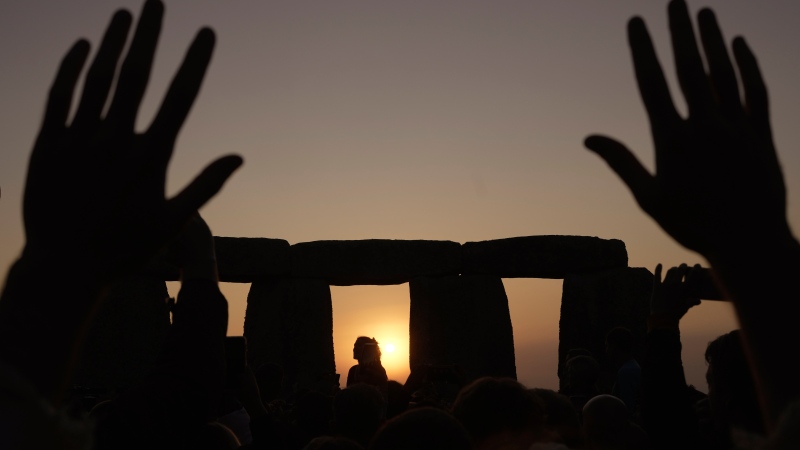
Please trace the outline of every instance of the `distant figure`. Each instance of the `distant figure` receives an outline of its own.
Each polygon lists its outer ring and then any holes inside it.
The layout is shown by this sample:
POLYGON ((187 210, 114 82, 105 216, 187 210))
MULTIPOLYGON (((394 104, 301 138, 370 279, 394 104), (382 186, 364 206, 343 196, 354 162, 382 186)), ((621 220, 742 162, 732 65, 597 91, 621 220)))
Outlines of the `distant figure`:
POLYGON ((622 450, 645 449, 649 448, 648 437, 641 428, 628 420, 627 407, 621 400, 614 396, 604 394, 592 398, 584 407, 582 413, 583 418, 582 427, 582 433, 584 437, 584 442, 586 450, 622 450))
POLYGON ((597 384, 600 374, 600 367, 597 361, 593 357, 585 355, 579 355, 571 358, 565 363, 566 371, 566 386, 569 388, 561 393, 567 396, 575 408, 579 416, 584 406, 590 399, 599 394, 597 384))
POLYGON ((642 385, 642 369, 634 357, 635 339, 633 333, 625 327, 616 327, 606 334, 606 352, 617 371, 616 377, 611 394, 622 400, 628 409, 630 418, 634 418, 638 414, 642 385))
POLYGON ((697 406, 698 410, 706 412, 711 417, 704 417, 707 421, 702 421, 701 430, 707 437, 709 444, 721 443, 721 446, 730 445, 730 429, 736 429, 759 435, 765 435, 764 419, 759 408, 756 386, 747 362, 739 330, 734 330, 718 337, 707 345, 705 356, 708 366, 706 376, 708 384, 708 398, 697 406))
POLYGON ((388 378, 385 370, 382 366, 380 361, 381 353, 378 343, 375 339, 364 336, 359 336, 355 342, 353 352, 353 357, 359 363, 351 367, 348 373, 346 386, 349 387, 358 383, 365 383, 376 387, 386 396, 388 389, 388 378))
POLYGON ((543 401, 517 381, 509 378, 482 377, 465 386, 458 395, 452 409, 453 415, 464 425, 471 437, 477 450, 528 450, 534 442, 541 442, 546 438, 545 427, 545 407, 543 401))
POLYGON ((438 450, 442 449, 463 450, 474 450, 471 438, 464 426, 448 412, 437 408, 427 406, 413 409, 403 413, 385 423, 383 427, 376 433, 369 446, 369 450, 438 450))
POLYGON ((358 442, 362 447, 367 448, 369 443, 373 436, 385 421, 386 403, 384 395, 375 387, 364 383, 357 383, 344 389, 337 393, 333 400, 333 408, 334 418, 332 425, 335 437, 344 437, 358 442))
POLYGON ((541 388, 533 388, 528 390, 535 395, 543 402, 544 406, 545 420, 544 425, 546 436, 542 441, 560 443, 572 449, 582 448, 583 440, 581 433, 581 421, 579 413, 575 408, 569 398, 565 395, 549 389, 541 388))

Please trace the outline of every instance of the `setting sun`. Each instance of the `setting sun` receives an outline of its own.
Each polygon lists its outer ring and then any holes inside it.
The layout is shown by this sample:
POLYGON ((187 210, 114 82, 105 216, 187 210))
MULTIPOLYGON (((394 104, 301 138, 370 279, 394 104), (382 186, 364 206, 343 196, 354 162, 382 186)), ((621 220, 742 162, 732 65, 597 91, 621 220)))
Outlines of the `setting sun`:
POLYGON ((395 347, 394 344, 389 343, 385 345, 385 350, 387 353, 391 353, 395 351, 395 347))

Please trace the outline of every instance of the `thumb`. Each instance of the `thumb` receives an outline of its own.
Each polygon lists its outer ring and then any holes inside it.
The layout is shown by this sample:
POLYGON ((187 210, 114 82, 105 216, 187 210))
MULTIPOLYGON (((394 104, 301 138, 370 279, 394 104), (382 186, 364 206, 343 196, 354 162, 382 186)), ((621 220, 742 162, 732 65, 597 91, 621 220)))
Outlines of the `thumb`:
POLYGON ((218 159, 206 167, 192 182, 173 198, 168 201, 171 216, 172 224, 183 224, 196 213, 198 209, 219 192, 224 184, 233 173, 244 162, 239 155, 229 155, 218 159))
POLYGON ((603 159, 630 189, 640 206, 646 203, 645 201, 650 195, 654 182, 654 178, 625 145, 613 139, 598 135, 591 135, 584 140, 584 145, 603 159))

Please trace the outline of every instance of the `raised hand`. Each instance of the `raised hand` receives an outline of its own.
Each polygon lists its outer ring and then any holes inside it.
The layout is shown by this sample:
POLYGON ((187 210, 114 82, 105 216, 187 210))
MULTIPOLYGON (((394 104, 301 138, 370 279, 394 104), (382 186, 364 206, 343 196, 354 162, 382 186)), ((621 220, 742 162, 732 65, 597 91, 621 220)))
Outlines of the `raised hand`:
POLYGON ((189 218, 218 191, 242 161, 239 156, 227 156, 214 161, 176 197, 165 199, 166 170, 180 129, 198 93, 214 47, 215 35, 209 28, 200 30, 170 86, 155 119, 144 133, 136 133, 134 128, 138 111, 148 80, 163 17, 163 4, 157 0, 146 1, 118 78, 116 66, 126 43, 132 20, 131 14, 123 10, 114 15, 87 75, 74 118, 67 123, 74 90, 89 51, 89 44, 81 39, 71 48, 63 60, 49 94, 44 119, 30 159, 24 195, 25 248, 7 276, 0 301, 0 361, 16 369, 45 398, 57 405, 68 387, 93 313, 111 283, 145 264, 155 253, 180 231, 189 218), (107 114, 102 111, 111 96, 107 114), (110 92, 116 78, 116 88, 110 92))
POLYGON ((649 117, 656 155, 656 173, 651 175, 623 144, 604 136, 589 136, 584 144, 604 159, 629 187, 641 208, 657 221, 661 227, 682 245, 703 255, 710 263, 713 275, 722 292, 735 306, 768 427, 773 426, 786 406, 800 399, 799 372, 785 366, 784 348, 800 345, 795 323, 800 311, 794 279, 800 271, 800 244, 793 236, 786 218, 786 192, 770 129, 767 91, 754 56, 742 38, 733 39, 733 52, 744 92, 744 104, 739 95, 739 83, 713 12, 705 8, 698 15, 699 30, 708 71, 704 67, 685 1, 672 0, 668 7, 671 38, 679 82, 688 106, 688 117, 683 118, 676 111, 649 35, 642 20, 636 17, 629 22, 628 32, 638 86, 649 117), (771 265, 764 261, 781 261, 771 265))
POLYGON ((669 320, 677 327, 678 323, 688 311, 692 307, 700 304, 700 299, 689 294, 696 291, 695 285, 697 280, 696 274, 702 269, 698 263, 690 269, 685 263, 669 269, 662 282, 662 265, 658 264, 655 270, 653 282, 653 289, 650 303, 651 317, 657 316, 669 320))
POLYGON ((85 84, 74 118, 67 124, 74 89, 89 51, 89 44, 83 40, 77 42, 63 60, 50 93, 43 123, 30 160, 24 199, 26 246, 23 257, 38 263, 52 263, 54 258, 66 258, 83 269, 86 276, 101 284, 109 282, 146 262, 171 238, 175 236, 195 211, 213 196, 242 161, 239 156, 227 156, 214 161, 180 193, 172 199, 165 199, 166 171, 177 136, 199 91, 215 42, 214 33, 206 27, 198 33, 172 83, 155 118, 147 130, 140 134, 134 131, 137 114, 149 77, 163 16, 163 4, 157 0, 147 0, 117 79, 116 68, 132 22, 130 13, 123 10, 114 15, 86 77, 85 84), (118 81, 106 115, 102 113, 115 77, 118 81))
POLYGON ((669 24, 678 79, 688 106, 688 118, 681 117, 675 108, 648 32, 642 19, 633 17, 628 26, 628 34, 638 86, 648 114, 655 148, 656 174, 650 174, 624 145, 610 138, 595 135, 587 137, 585 145, 604 159, 629 187, 641 208, 656 220, 666 232, 684 246, 712 259, 736 246, 747 245, 753 235, 783 244, 791 239, 786 217, 786 192, 770 129, 767 92, 755 58, 742 37, 733 40, 733 52, 745 94, 744 105, 740 99, 737 78, 713 11, 704 8, 698 15, 699 31, 709 72, 705 71, 685 1, 673 0, 669 5, 669 24))

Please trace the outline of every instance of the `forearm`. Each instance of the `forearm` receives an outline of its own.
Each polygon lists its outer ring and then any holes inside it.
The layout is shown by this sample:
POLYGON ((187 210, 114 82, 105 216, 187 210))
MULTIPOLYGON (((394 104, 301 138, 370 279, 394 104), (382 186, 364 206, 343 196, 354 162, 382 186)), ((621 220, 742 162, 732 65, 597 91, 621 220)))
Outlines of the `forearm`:
POLYGON ((769 236, 756 245, 732 247, 729 252, 708 257, 720 287, 734 304, 744 339, 744 344, 761 397, 762 405, 768 427, 772 427, 785 407, 791 402, 800 398, 800 387, 797 383, 798 371, 790 369, 786 362, 786 349, 796 348, 800 343, 800 337, 797 333, 797 318, 800 313, 800 300, 796 280, 800 273, 800 244, 790 235, 782 237, 769 236))
POLYGON ((178 297, 173 314, 173 323, 169 331, 157 362, 157 371, 177 372, 183 377, 196 377, 198 383, 210 391, 219 391, 223 389, 225 369, 224 342, 227 330, 228 314, 228 307, 226 299, 219 290, 217 284, 209 280, 192 280, 184 282, 178 297))
POLYGON ((684 371, 681 358, 681 344, 676 320, 669 318, 651 316, 648 322, 648 333, 646 337, 646 354, 642 365, 643 387, 644 396, 642 404, 642 412, 645 428, 658 449, 687 448, 694 448, 699 442, 696 422, 694 418, 692 404, 688 394, 684 371))
POLYGON ((69 384, 87 330, 97 306, 105 291, 100 285, 81 272, 69 269, 81 265, 59 264, 55 261, 34 262, 31 258, 21 257, 12 267, 7 276, 0 301, 0 358, 17 369, 38 389, 41 395, 57 405, 69 384))

